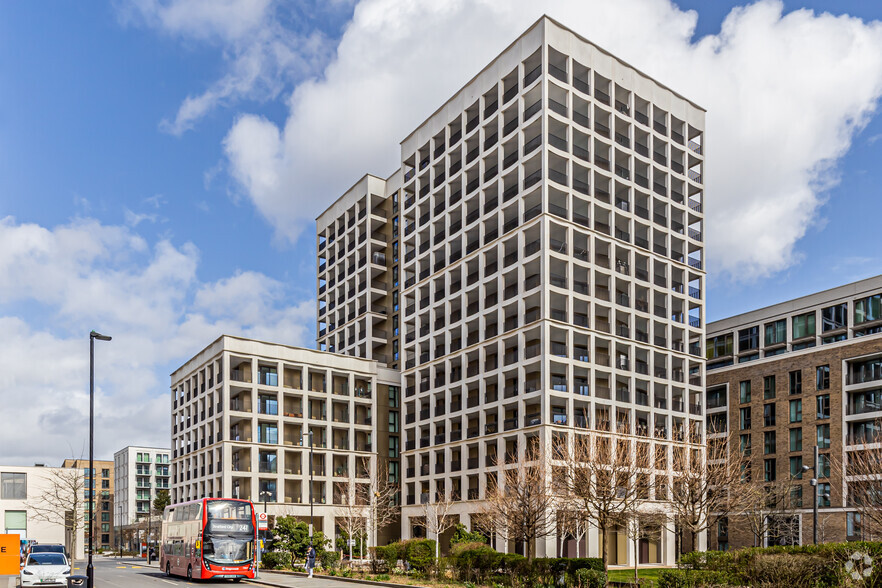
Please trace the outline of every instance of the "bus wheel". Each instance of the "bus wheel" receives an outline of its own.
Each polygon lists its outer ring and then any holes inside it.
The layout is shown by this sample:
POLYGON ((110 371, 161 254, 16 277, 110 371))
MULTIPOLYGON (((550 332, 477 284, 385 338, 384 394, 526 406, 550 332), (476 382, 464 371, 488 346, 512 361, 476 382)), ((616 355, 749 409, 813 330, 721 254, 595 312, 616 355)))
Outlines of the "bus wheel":
POLYGON ((169 577, 171 576, 170 571, 170 563, 167 562, 165 569, 165 573, 167 577, 169 577))
POLYGON ((190 581, 192 580, 192 566, 188 566, 187 573, 187 580, 190 581))

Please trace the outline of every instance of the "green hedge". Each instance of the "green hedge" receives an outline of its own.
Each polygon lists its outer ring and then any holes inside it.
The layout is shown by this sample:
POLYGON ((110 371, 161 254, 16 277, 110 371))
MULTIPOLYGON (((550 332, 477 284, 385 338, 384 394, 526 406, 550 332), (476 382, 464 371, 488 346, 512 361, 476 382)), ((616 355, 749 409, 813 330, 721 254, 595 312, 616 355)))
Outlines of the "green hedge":
POLYGON ((854 553, 868 554, 872 559, 872 575, 863 579, 863 587, 882 587, 882 542, 851 542, 796 546, 780 546, 765 548, 750 548, 729 552, 689 553, 680 558, 678 570, 664 570, 659 575, 661 588, 687 588, 713 586, 753 586, 758 585, 799 587, 832 588, 846 585, 848 581, 847 563, 854 553))
POLYGON ((522 556, 515 554, 503 554, 482 543, 463 543, 452 547, 448 560, 457 579, 463 582, 486 583, 490 578, 499 583, 511 584, 516 583, 527 585, 575 586, 583 585, 592 588, 599 580, 596 574, 578 574, 582 570, 604 573, 603 564, 599 558, 537 558, 530 562, 522 556))
POLYGON ((435 556, 435 541, 426 539, 411 539, 392 543, 386 546, 381 546, 371 549, 375 558, 384 560, 388 571, 396 569, 399 560, 408 563, 413 570, 424 573, 431 569, 434 564, 435 556))
POLYGON ((265 569, 283 569, 292 567, 291 555, 289 552, 277 551, 262 552, 261 559, 262 557, 261 566, 265 569))

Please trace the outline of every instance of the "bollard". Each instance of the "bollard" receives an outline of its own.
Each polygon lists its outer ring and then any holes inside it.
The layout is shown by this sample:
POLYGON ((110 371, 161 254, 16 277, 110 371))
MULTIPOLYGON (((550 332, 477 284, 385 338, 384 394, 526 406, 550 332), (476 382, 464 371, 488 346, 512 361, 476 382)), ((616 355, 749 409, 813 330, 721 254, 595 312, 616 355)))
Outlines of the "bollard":
POLYGON ((78 575, 70 575, 67 580, 67 588, 76 587, 82 587, 87 585, 88 580, 88 576, 78 575))

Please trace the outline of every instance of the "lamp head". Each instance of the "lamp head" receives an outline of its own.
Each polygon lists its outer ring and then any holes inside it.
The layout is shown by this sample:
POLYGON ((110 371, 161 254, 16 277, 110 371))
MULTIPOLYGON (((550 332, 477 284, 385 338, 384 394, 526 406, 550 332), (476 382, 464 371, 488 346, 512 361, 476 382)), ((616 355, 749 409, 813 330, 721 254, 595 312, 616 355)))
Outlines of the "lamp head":
POLYGON ((103 335, 93 330, 90 333, 90 338, 93 339, 97 339, 103 341, 111 341, 113 337, 109 336, 103 335))

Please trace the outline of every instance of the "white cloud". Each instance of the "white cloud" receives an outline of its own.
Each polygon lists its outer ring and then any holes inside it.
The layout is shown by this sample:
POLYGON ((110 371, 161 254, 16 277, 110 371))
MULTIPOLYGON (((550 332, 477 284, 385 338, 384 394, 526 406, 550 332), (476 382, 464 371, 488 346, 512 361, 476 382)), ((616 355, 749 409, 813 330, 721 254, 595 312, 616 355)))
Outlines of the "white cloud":
MULTIPOLYGON (((227 73, 200 92, 186 97, 174 117, 161 121, 160 128, 165 132, 178 136, 193 128, 198 121, 218 106, 244 98, 259 100, 273 99, 294 78, 315 73, 329 58, 331 48, 324 34, 319 31, 300 34, 281 25, 279 3, 272 0, 137 0, 117 3, 117 11, 122 24, 149 27, 177 38, 191 39, 218 44, 223 47, 223 57, 228 63, 227 73)), ((319 0, 314 8, 322 6, 319 0)))
POLYGON ((56 463, 73 451, 78 458, 88 431, 88 332, 93 329, 113 336, 111 343, 96 343, 96 452, 104 458, 127 443, 169 444, 170 440, 168 409, 169 373, 221 334, 235 334, 294 345, 313 346, 315 300, 291 301, 284 285, 258 272, 240 272, 210 283, 198 280, 199 252, 191 243, 177 246, 166 240, 150 245, 129 227, 103 225, 88 218, 51 229, 6 218, 0 220, 0 323, 0 397, 7 417, 0 436, 5 461, 20 463, 39 462, 56 463))
POLYGON ((782 2, 766 0, 732 10, 718 34, 691 42, 698 15, 682 11, 667 0, 576 1, 570 0, 491 2, 487 0, 364 0, 358 4, 333 58, 320 77, 300 84, 291 95, 289 117, 282 128, 260 116, 244 115, 237 120, 224 141, 231 173, 260 212, 279 234, 293 240, 315 215, 364 173, 388 174, 399 164, 398 142, 544 12, 707 108, 706 228, 710 269, 741 278, 755 278, 782 270, 799 258, 794 246, 815 221, 822 191, 836 181, 836 163, 848 150, 854 135, 874 112, 882 87, 882 29, 878 23, 802 10, 782 15, 782 2))

